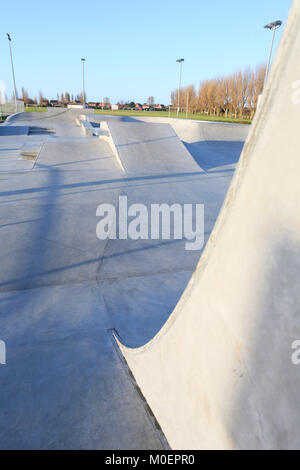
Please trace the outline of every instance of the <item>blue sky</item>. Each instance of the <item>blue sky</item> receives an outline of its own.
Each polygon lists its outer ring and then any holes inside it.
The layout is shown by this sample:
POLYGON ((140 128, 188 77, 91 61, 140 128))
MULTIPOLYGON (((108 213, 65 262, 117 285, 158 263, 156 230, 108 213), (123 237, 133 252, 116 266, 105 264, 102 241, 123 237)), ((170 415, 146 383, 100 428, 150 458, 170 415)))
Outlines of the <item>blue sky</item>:
MULTIPOLYGON (((17 86, 19 91, 23 85, 33 98, 41 89, 48 98, 56 98, 56 93, 68 91, 75 94, 81 91, 81 57, 86 57, 86 90, 88 100, 101 100, 107 95, 113 103, 121 99, 145 102, 150 95, 154 96, 156 102, 167 104, 172 90, 178 85, 178 65, 175 59, 184 57, 182 84, 187 85, 193 83, 197 88, 201 80, 229 73, 247 66, 254 66, 266 60, 272 34, 262 27, 267 23, 281 18, 285 24, 292 1, 288 0, 202 0, 116 0, 87 2, 74 0, 52 0, 48 2, 30 0, 4 1, 1 6, 0 29, 0 77, 7 85, 8 92, 11 93, 11 73, 6 32, 11 33, 17 86)), ((276 49, 278 44, 283 28, 277 32, 276 49)))

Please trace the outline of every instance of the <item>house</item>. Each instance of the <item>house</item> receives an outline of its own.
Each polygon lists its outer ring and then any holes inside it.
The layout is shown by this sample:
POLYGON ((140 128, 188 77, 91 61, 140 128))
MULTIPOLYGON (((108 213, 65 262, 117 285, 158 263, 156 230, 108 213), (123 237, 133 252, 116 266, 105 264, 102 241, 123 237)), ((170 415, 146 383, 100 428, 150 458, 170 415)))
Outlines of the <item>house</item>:
POLYGON ((72 102, 68 103, 67 107, 70 109, 75 108, 75 109, 77 108, 78 109, 83 108, 83 105, 81 101, 79 100, 73 100, 72 102))
POLYGON ((159 111, 164 110, 166 109, 164 105, 162 104, 156 104, 158 105, 154 105, 154 109, 157 110, 161 110, 159 111))
POLYGON ((91 108, 96 109, 98 104, 99 103, 93 102, 88 102, 87 104, 88 108, 91 108))
POLYGON ((52 107, 58 107, 59 105, 59 104, 58 100, 50 100, 49 105, 52 107))
POLYGON ((98 104, 97 108, 107 110, 111 109, 111 104, 106 102, 102 102, 98 103, 98 104))
POLYGON ((49 106, 49 101, 46 99, 44 98, 40 100, 40 105, 41 107, 45 107, 49 106))

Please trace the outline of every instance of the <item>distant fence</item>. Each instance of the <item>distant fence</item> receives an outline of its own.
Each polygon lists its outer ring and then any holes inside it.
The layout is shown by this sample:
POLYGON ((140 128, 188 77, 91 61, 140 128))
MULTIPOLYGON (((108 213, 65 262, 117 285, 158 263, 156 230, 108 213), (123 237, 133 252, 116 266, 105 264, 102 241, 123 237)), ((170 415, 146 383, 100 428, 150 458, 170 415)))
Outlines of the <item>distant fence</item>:
POLYGON ((7 116, 8 116, 16 112, 24 112, 24 102, 22 101, 17 101, 17 108, 16 110, 15 103, 12 103, 0 104, 0 117, 7 116))

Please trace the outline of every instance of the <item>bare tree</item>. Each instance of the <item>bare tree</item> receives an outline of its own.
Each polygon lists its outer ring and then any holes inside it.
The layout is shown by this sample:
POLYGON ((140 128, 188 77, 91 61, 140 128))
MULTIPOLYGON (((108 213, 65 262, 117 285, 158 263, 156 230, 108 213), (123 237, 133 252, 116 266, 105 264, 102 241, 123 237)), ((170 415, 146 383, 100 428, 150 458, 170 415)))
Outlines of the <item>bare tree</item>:
POLYGON ((237 72, 236 72, 230 76, 229 83, 230 103, 231 113, 233 113, 235 118, 237 118, 238 112, 239 111, 240 99, 238 87, 238 83, 239 77, 237 72))
MULTIPOLYGON (((228 76, 201 81, 197 94, 192 84, 180 90, 180 107, 186 107, 189 101, 189 109, 193 112, 199 112, 205 114, 215 115, 219 116, 222 115, 242 118, 247 115, 253 117, 257 107, 258 95, 262 92, 265 69, 265 65, 259 65, 254 72, 249 67, 242 71, 238 71, 228 76)), ((179 91, 175 90, 171 94, 171 101, 172 105, 176 105, 179 91)))
POLYGON ((22 87, 22 98, 24 102, 25 105, 31 104, 35 103, 34 102, 28 95, 27 89, 26 91, 24 87, 22 87))
POLYGON ((85 92, 84 95, 84 99, 83 96, 83 92, 81 92, 81 93, 77 95, 76 100, 81 101, 81 103, 85 103, 86 101, 87 96, 85 92))
POLYGON ((209 81, 205 79, 200 85, 198 92, 198 109, 201 113, 205 113, 208 114, 209 112, 209 99, 208 95, 209 81))
POLYGON ((251 114, 252 119, 257 108, 258 100, 259 95, 262 93, 263 89, 264 80, 266 69, 266 64, 262 64, 256 67, 256 71, 252 72, 249 83, 249 92, 247 101, 251 114))
POLYGON ((24 102, 25 104, 25 102, 28 98, 28 93, 23 86, 21 90, 22 96, 22 98, 24 102))

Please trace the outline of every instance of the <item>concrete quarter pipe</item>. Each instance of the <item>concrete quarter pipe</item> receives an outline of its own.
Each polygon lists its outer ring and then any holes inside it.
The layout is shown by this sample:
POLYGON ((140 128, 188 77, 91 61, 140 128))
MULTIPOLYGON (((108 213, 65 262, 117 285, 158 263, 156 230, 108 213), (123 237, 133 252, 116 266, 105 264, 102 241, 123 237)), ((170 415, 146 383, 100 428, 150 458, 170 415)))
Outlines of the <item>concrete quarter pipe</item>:
POLYGON ((300 309, 299 290, 300 268, 300 225, 299 212, 300 202, 299 177, 300 173, 299 140, 300 105, 293 97, 295 81, 300 78, 300 1, 295 1, 265 90, 262 103, 247 140, 237 170, 215 227, 204 252, 188 286, 170 318, 156 336, 146 345, 136 349, 130 349, 119 343, 125 358, 172 448, 177 449, 287 449, 300 447, 300 414, 298 392, 300 385, 300 369, 291 362, 292 342, 300 337, 300 309))
POLYGON ((169 446, 153 421, 112 338, 111 330, 115 328, 131 347, 138 347, 150 340, 159 330, 173 310, 198 262, 199 251, 185 251, 185 240, 101 239, 96 238, 97 206, 102 203, 118 204, 119 195, 126 195, 129 203, 203 203, 205 207, 205 242, 211 232, 233 175, 233 166, 239 158, 240 148, 226 156, 227 145, 241 145, 250 127, 229 125, 220 136, 217 125, 199 122, 192 134, 187 123, 175 130, 175 121, 153 124, 123 118, 92 116, 85 110, 96 130, 100 120, 105 118, 114 133, 120 156, 129 170, 125 172, 109 142, 100 139, 92 132, 86 133, 77 122, 83 111, 55 109, 42 113, 19 113, 0 126, 0 340, 6 343, 6 364, 0 364, 0 449, 164 449, 169 446))
POLYGON ((299 448, 300 413, 298 407, 299 369, 291 362, 292 342, 298 339, 300 248, 298 126, 300 109, 295 95, 300 73, 300 4, 295 2, 264 96, 220 216, 215 224, 250 126, 170 120, 133 119, 113 116, 95 116, 91 110, 84 110, 87 122, 81 127, 82 111, 49 109, 44 113, 19 113, 0 126, 0 266, 0 340, 6 347, 5 365, 0 355, 0 449, 150 449, 239 448, 299 448), (180 203, 203 203, 205 207, 205 241, 209 240, 198 265, 199 251, 184 251, 185 240, 96 239, 97 208, 102 202, 118 206, 119 195, 126 195, 129 203, 180 203), (119 346, 147 402, 141 397, 111 334, 114 329, 122 339, 119 346), (110 132, 106 139, 99 139, 101 119, 108 124, 101 130, 110 132), (164 433, 155 425, 149 404, 164 433))

